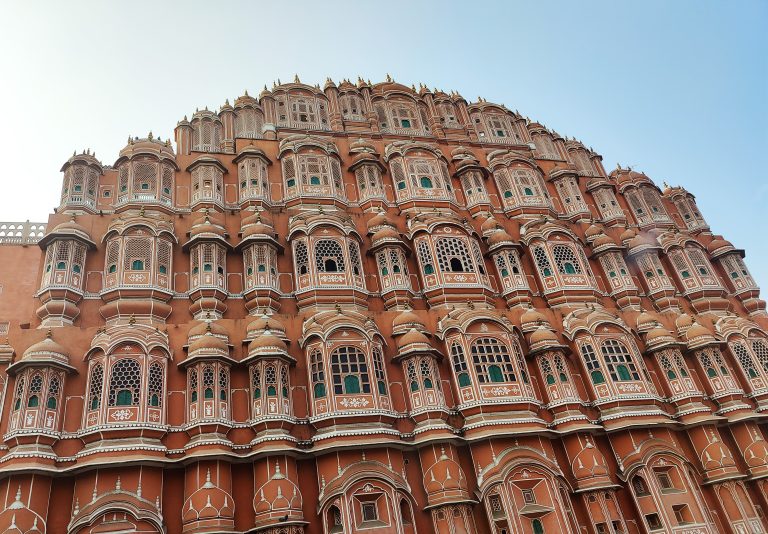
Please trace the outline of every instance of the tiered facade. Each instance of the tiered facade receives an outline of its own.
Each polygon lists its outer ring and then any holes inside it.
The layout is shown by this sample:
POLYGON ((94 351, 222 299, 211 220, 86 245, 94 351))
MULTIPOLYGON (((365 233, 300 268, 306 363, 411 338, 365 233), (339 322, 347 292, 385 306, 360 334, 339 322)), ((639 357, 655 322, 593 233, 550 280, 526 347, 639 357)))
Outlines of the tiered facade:
POLYGON ((45 225, 22 224, 28 236, 2 222, 0 318, 0 531, 12 533, 207 533, 324 534, 357 532, 469 534, 762 533, 768 528, 768 316, 739 250, 710 230, 692 195, 679 186, 660 189, 643 173, 620 167, 607 173, 595 151, 499 105, 391 81, 306 85, 297 80, 180 120, 172 140, 131 137, 111 167, 86 150, 64 163, 60 205, 45 225))

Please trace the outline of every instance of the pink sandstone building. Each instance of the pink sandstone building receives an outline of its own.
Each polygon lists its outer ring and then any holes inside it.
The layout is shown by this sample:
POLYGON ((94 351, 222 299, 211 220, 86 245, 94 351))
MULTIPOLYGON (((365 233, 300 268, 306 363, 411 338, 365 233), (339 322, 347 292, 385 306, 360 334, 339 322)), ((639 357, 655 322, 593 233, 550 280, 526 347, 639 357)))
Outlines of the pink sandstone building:
POLYGON ((0 532, 13 534, 182 533, 342 534, 507 534, 764 533, 768 527, 768 315, 739 249, 711 231, 692 194, 680 187, 658 188, 647 175, 621 166, 607 173, 597 152, 503 106, 392 81, 307 85, 297 79, 180 120, 173 140, 131 137, 110 166, 85 150, 64 162, 60 204, 46 223, 0 223, 0 532))

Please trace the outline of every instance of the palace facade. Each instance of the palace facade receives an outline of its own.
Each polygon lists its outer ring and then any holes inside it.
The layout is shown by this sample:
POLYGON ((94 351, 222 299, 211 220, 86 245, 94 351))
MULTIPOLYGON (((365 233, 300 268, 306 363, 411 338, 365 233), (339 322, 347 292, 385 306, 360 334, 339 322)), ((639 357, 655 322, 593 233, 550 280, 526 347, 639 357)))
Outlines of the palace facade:
POLYGON ((86 149, 64 162, 60 205, 45 223, 0 223, 0 532, 18 534, 57 533, 472 534, 764 533, 768 527, 768 315, 739 249, 710 229, 692 194, 681 187, 659 187, 644 173, 619 166, 607 173, 597 152, 498 104, 388 81, 306 85, 297 79, 180 120, 173 140, 131 137, 110 166, 86 149))

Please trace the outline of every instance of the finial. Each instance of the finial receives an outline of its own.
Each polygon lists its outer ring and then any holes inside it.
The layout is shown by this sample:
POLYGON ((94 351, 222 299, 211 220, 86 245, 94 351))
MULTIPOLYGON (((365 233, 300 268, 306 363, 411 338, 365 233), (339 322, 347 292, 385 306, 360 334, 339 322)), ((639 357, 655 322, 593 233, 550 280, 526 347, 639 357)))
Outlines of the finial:
POLYGON ((46 334, 46 338, 48 339, 52 339, 52 330, 53 329, 49 328, 46 334))
POLYGON ((663 185, 665 189, 666 189, 670 188, 669 184, 665 181, 663 181, 663 185))
POLYGON ((275 472, 273 476, 272 477, 273 480, 284 479, 285 477, 281 472, 280 467, 279 460, 275 460, 275 472))
POLYGON ((341 315, 342 313, 342 309, 339 303, 336 303, 335 306, 335 308, 337 312, 337 314, 341 315))
POLYGON ((392 82, 393 80, 388 72, 386 75, 386 81, 388 82, 392 82))
POLYGON ((115 490, 121 490, 121 477, 118 475, 115 485, 115 490))
POLYGON ((136 322, 134 314, 133 313, 130 317, 129 321, 129 325, 135 325, 135 321, 136 322))
MULTIPOLYGON (((245 89, 244 94, 244 96, 248 97, 249 95, 247 89, 245 89)), ((265 88, 266 90, 266 85, 264 86, 265 88)))
POLYGON ((301 83, 299 78, 298 74, 295 74, 294 79, 294 83, 301 83))
POLYGON ((152 140, 153 138, 153 136, 152 131, 149 131, 148 136, 148 140, 152 140))

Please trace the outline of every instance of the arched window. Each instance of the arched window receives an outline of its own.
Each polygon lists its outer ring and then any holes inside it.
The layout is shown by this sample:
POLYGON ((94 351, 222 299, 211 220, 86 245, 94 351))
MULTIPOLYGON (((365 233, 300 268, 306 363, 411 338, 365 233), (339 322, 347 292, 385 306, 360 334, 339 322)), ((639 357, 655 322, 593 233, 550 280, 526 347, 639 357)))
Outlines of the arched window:
POLYGON ((324 365, 322 355, 319 350, 315 350, 311 353, 310 360, 310 367, 313 392, 315 399, 326 397, 326 390, 324 370, 324 365))
POLYGON ((472 358, 478 380, 482 384, 504 382, 515 382, 518 380, 517 373, 512 357, 507 346, 496 338, 488 337, 476 339, 472 344, 471 349, 472 358))
POLYGON ((429 275, 434 274, 434 262, 430 248, 426 241, 421 241, 418 245, 418 253, 420 261, 422 265, 423 269, 425 275, 429 275))
POLYGON ((147 405, 151 407, 159 407, 162 405, 163 391, 163 368, 161 364, 156 361, 149 366, 148 390, 147 405))
POLYGON ((252 395, 254 400, 261 398, 261 372, 259 366, 253 366, 252 371, 252 395))
POLYGON ((95 410, 99 408, 101 401, 102 392, 103 388, 104 372, 103 366, 100 363, 93 366, 90 376, 89 393, 89 399, 88 404, 90 410, 95 410))
POLYGON ((532 533, 535 534, 544 534, 545 532, 542 522, 538 519, 533 519, 531 523, 532 529, 532 533))
POLYGON ((632 486, 634 491, 636 495, 641 496, 648 495, 649 491, 644 479, 640 475, 636 475, 632 480, 632 486))
POLYGON ((27 400, 27 407, 33 408, 39 406, 40 396, 42 391, 43 381, 42 375, 38 374, 35 374, 30 381, 30 382, 27 400))
POLYGON ((203 395, 204 399, 214 399, 214 371, 212 366, 208 365, 203 368, 202 378, 203 377, 202 383, 203 387, 203 395))
POLYGON ((619 381, 640 380, 640 376, 631 354, 624 344, 614 339, 606 339, 601 346, 601 351, 612 380, 619 381))
POLYGON ((459 343, 452 343, 450 351, 451 353, 454 371, 456 373, 458 384, 461 387, 471 386, 471 381, 466 360, 463 349, 459 343))
POLYGON ((141 378, 140 365, 136 360, 130 359, 121 359, 112 366, 108 401, 110 406, 138 406, 140 395, 141 378))
POLYGON ((345 272, 345 268, 344 255, 340 244, 334 240, 323 239, 316 242, 314 251, 316 267, 318 272, 345 272))
POLYGON ((368 364, 364 353, 356 347, 350 346, 343 346, 336 349, 332 352, 330 361, 334 393, 338 395, 359 393, 370 394, 371 392, 368 364))
POLYGON ((456 238, 439 238, 436 242, 435 246, 439 265, 442 272, 474 272, 474 267, 469 250, 464 240, 456 238))
POLYGON ((297 271, 299 275, 303 275, 308 274, 308 253, 306 243, 302 241, 298 241, 295 245, 294 252, 294 259, 297 271))
POLYGON ((559 271, 562 274, 580 274, 583 272, 580 263, 572 249, 565 245, 555 245, 552 249, 553 255, 559 271))
POLYGON ((61 387, 61 382, 57 376, 53 376, 50 380, 48 391, 48 398, 45 406, 49 409, 56 409, 58 404, 58 398, 61 387))
POLYGON ((581 352, 588 370, 592 383, 596 385, 605 383, 605 379, 599 362, 591 344, 585 344, 581 346, 581 352))

